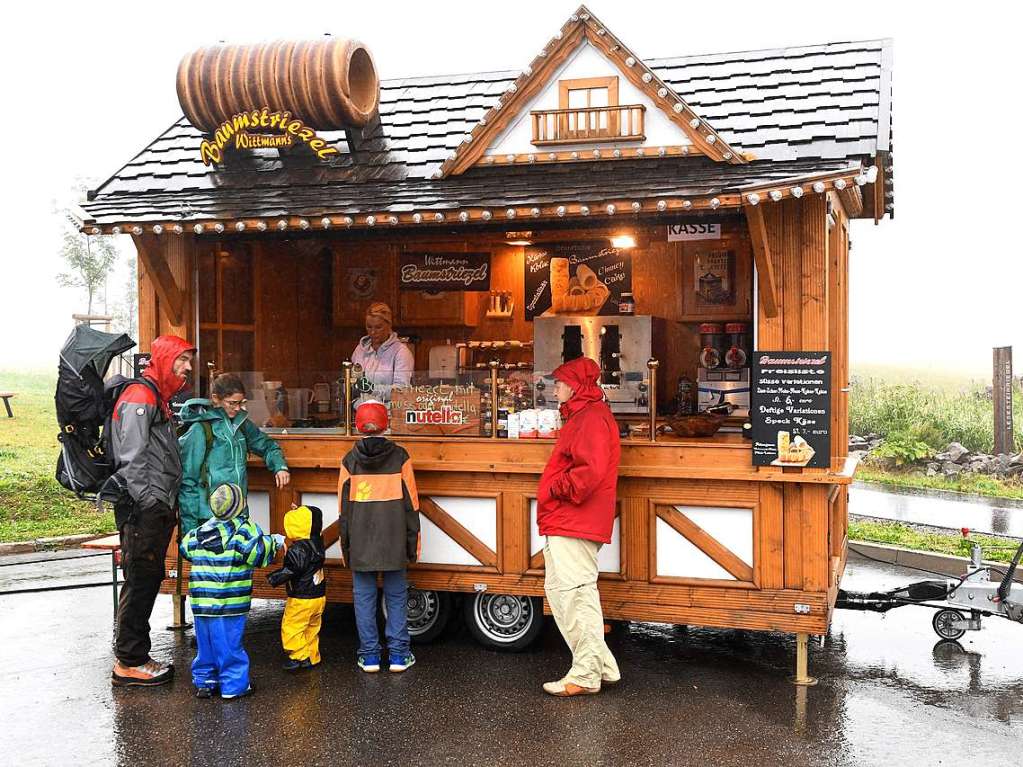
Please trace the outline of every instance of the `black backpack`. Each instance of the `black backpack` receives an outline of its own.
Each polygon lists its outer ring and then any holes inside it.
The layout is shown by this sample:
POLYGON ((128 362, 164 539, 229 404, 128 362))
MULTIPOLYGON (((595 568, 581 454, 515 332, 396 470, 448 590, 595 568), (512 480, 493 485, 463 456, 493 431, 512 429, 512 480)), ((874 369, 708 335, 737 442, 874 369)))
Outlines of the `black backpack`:
POLYGON ((131 379, 117 376, 103 382, 113 357, 132 349, 136 343, 128 335, 101 332, 85 325, 78 325, 69 337, 61 351, 55 400, 61 450, 57 463, 56 478, 61 485, 84 499, 96 499, 115 471, 109 443, 109 425, 114 406, 124 389, 132 383, 140 383, 152 389, 159 401, 159 393, 154 383, 144 378, 131 379))

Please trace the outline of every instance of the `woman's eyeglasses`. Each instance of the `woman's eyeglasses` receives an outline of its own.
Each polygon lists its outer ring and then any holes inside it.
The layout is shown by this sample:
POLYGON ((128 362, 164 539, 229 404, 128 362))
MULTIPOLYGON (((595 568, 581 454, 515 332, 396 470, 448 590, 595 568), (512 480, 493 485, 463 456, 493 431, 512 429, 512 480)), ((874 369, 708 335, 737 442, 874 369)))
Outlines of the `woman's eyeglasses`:
POLYGON ((222 400, 222 404, 234 408, 240 408, 247 404, 248 399, 228 399, 226 400, 222 400))

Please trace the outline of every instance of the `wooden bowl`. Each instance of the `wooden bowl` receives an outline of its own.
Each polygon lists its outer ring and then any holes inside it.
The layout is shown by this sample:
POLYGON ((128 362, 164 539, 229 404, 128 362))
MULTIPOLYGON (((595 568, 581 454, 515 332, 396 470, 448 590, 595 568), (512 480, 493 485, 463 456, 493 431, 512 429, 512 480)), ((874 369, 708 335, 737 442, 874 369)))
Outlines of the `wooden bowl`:
POLYGON ((676 435, 684 437, 709 437, 716 433, 725 420, 725 416, 706 413, 691 415, 681 415, 669 416, 664 420, 676 435))

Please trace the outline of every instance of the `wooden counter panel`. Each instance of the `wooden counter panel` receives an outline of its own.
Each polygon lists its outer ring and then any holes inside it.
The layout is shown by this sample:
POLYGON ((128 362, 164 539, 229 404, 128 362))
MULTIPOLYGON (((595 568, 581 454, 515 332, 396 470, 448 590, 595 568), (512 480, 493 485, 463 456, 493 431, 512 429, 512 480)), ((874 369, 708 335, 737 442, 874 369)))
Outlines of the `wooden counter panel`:
MULTIPOLYGON (((675 479, 737 480, 741 481, 832 484, 849 484, 853 474, 844 466, 842 472, 826 471, 812 473, 803 470, 751 466, 749 444, 736 435, 717 439, 653 442, 623 440, 619 472, 621 477, 658 477, 675 479)), ((552 440, 494 440, 481 438, 451 439, 434 439, 419 437, 400 437, 395 440, 408 451, 417 471, 542 474, 554 443, 552 440)), ((342 435, 272 435, 280 443, 291 469, 322 468, 338 470, 341 459, 356 438, 342 435)), ((249 465, 256 469, 261 463, 253 458, 249 465)))

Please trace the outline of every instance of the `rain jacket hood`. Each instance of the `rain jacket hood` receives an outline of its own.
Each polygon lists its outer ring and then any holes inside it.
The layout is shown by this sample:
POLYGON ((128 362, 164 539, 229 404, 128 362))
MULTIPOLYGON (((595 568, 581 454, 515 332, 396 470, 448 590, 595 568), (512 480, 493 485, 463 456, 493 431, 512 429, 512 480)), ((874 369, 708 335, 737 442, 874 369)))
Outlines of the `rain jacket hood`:
POLYGON ((600 375, 600 368, 593 360, 587 357, 580 357, 563 364, 552 373, 552 377, 557 381, 561 381, 571 387, 574 393, 571 399, 561 405, 559 409, 563 419, 567 420, 590 403, 604 401, 604 394, 597 382, 600 375))
POLYGON ((186 380, 185 376, 176 376, 173 371, 173 364, 177 357, 187 351, 195 352, 196 348, 180 337, 169 335, 157 337, 153 342, 151 348, 151 359, 150 363, 143 372, 143 376, 155 383, 160 393, 161 399, 165 403, 185 386, 186 380))
POLYGON ((320 535, 322 530, 322 512, 317 506, 301 506, 286 512, 284 519, 285 536, 292 541, 301 540, 320 535))

